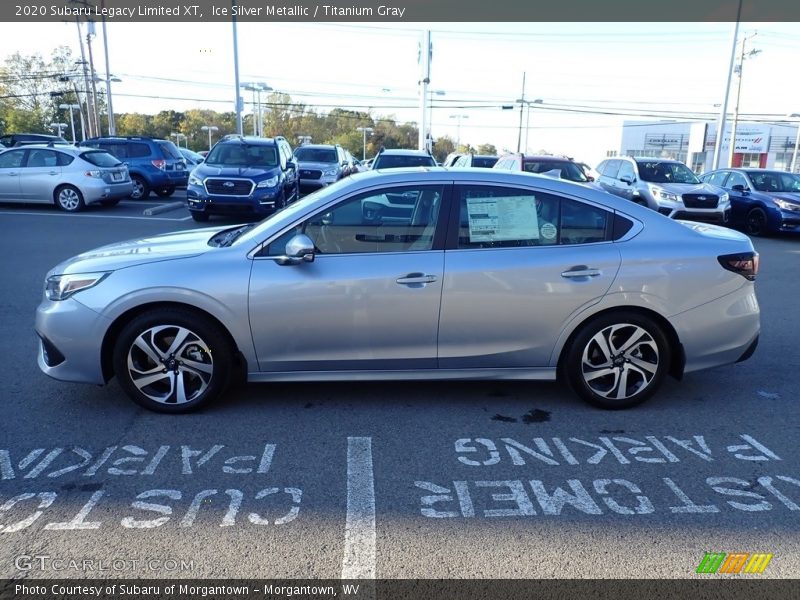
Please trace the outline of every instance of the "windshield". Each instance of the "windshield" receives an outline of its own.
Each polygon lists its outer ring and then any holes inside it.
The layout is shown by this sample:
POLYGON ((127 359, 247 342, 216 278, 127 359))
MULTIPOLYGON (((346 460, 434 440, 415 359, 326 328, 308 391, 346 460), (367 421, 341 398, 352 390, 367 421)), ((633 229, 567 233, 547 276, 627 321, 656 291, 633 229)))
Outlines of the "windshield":
POLYGON ((278 164, 275 146, 245 144, 241 143, 223 143, 216 146, 208 153, 205 164, 226 167, 248 167, 269 168, 274 167, 278 164))
POLYGON ((574 163, 569 161, 545 160, 539 160, 537 161, 525 161, 523 167, 524 172, 537 173, 545 173, 552 170, 561 170, 560 178, 576 182, 587 182, 588 180, 584 172, 574 163))
POLYGON ((107 152, 98 150, 96 151, 89 151, 81 153, 80 157, 84 160, 96 166, 103 167, 113 167, 120 166, 122 163, 115 157, 107 152))
POLYGON ((686 166, 679 162, 637 161, 640 179, 647 182, 656 183, 669 183, 698 184, 700 182, 694 173, 686 166))
POLYGON ((301 147, 296 149, 294 153, 297 160, 304 162, 333 163, 337 163, 337 155, 335 149, 321 148, 301 147))
POLYGON ((755 189, 758 191, 770 193, 795 193, 800 192, 800 176, 785 172, 769 172, 749 171, 747 173, 751 180, 755 189))

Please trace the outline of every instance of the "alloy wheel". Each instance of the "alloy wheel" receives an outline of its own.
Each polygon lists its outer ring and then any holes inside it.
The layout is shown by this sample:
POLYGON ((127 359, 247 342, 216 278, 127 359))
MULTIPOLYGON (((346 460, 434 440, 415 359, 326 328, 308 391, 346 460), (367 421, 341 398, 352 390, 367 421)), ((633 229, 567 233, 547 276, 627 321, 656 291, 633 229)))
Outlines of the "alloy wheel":
POLYGON ((131 381, 140 393, 155 402, 167 405, 178 405, 190 402, 204 393, 208 387, 214 373, 214 361, 207 343, 195 333, 185 327, 174 325, 160 325, 145 330, 135 338, 127 353, 127 368, 131 381))
POLYGON ((581 373, 586 386, 599 396, 612 400, 625 400, 641 392, 650 385, 656 375, 659 365, 659 354, 658 345, 648 331, 637 325, 625 323, 611 325, 602 329, 591 338, 584 348, 581 363, 581 373))

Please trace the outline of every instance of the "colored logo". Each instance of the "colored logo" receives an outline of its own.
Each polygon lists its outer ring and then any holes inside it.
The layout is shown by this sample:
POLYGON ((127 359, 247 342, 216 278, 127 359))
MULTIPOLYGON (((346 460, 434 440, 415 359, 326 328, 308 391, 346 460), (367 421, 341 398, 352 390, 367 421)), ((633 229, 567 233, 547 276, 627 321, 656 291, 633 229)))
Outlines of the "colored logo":
POLYGON ((697 573, 710 574, 716 573, 727 574, 753 573, 762 574, 773 557, 773 553, 709 553, 707 552, 696 570, 697 573))

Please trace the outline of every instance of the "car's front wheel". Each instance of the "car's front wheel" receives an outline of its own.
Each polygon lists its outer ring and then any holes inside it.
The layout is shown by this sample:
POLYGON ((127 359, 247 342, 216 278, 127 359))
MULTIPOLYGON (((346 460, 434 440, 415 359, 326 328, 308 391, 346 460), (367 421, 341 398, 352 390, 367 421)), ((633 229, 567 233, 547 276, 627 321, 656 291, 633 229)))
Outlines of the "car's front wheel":
POLYGON ((165 198, 171 196, 175 191, 175 186, 168 186, 156 189, 156 193, 158 197, 165 198))
POLYGON ((197 222, 207 222, 209 219, 209 214, 204 212, 201 212, 191 211, 191 215, 194 221, 197 222))
POLYGON ((579 396, 591 404, 606 409, 620 409, 632 407, 645 401, 655 393, 663 381, 671 362, 671 351, 669 343, 661 327, 653 320, 643 315, 629 312, 619 312, 602 316, 587 323, 578 332, 567 351, 563 368, 568 383, 579 396))
POLYGON ((757 207, 750 210, 746 215, 745 224, 746 234, 753 236, 764 236, 767 232, 767 217, 763 209, 757 207))
POLYGON ((148 311, 135 318, 123 328, 115 344, 113 358, 114 370, 124 391, 138 404, 153 411, 169 413, 182 413, 191 411, 220 396, 228 384, 232 367, 233 348, 225 332, 207 317, 189 310, 177 308, 163 308, 148 311))
POLYGON ((55 189, 55 201, 57 206, 62 210, 69 212, 76 212, 82 210, 85 206, 83 197, 80 191, 76 187, 69 185, 65 185, 55 189))

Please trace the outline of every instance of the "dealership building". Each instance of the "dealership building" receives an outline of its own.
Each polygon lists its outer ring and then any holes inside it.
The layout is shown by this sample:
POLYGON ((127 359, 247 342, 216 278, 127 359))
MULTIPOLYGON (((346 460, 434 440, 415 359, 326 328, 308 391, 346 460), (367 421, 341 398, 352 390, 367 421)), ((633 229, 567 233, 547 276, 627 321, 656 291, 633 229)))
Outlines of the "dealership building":
MULTIPOLYGON (((623 155, 670 158, 682 161, 697 173, 712 170, 717 133, 717 122, 634 121, 624 121, 619 149, 607 152, 608 156, 623 155)), ((737 122, 735 135, 736 139, 732 165, 736 167, 755 167, 785 170, 790 169, 798 137, 798 126, 762 123, 737 122)), ((731 122, 727 122, 725 129, 726 133, 722 141, 720 166, 728 166, 730 153, 731 122)), ((800 171, 800 164, 795 164, 795 172, 800 171)))

